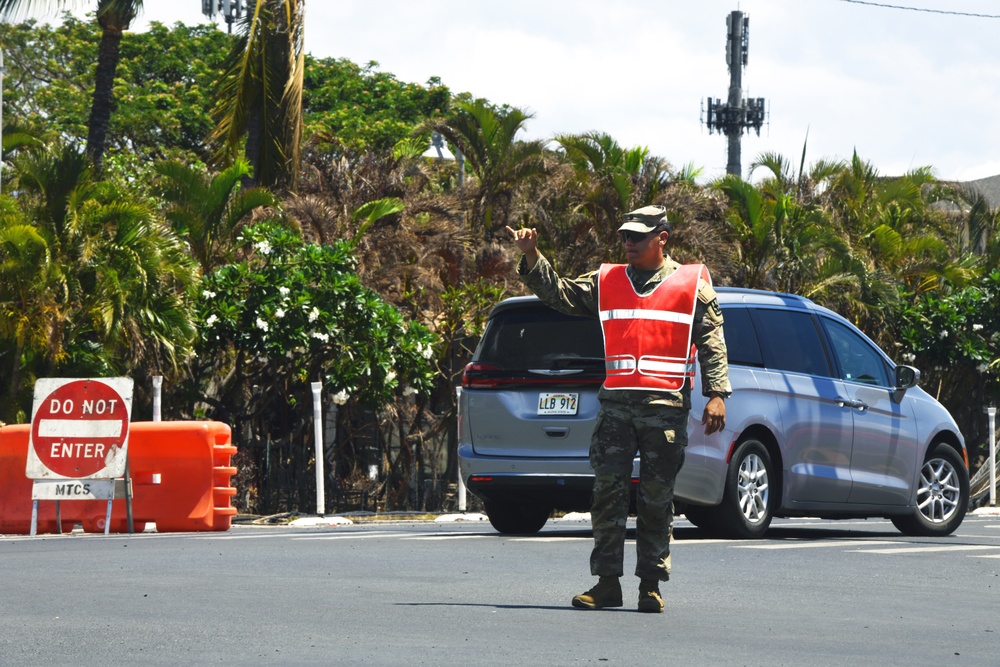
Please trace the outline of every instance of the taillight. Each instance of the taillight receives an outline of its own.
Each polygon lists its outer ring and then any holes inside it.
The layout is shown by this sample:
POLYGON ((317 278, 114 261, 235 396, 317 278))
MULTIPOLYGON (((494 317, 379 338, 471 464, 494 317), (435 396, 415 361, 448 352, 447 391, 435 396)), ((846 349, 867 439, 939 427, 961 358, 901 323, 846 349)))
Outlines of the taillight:
POLYGON ((476 362, 468 363, 463 371, 462 382, 462 388, 493 388, 504 381, 500 378, 495 374, 502 369, 496 365, 476 362))
POLYGON ((523 370, 507 370, 495 364, 479 362, 472 362, 465 367, 462 378, 462 387, 477 389, 494 389, 498 387, 531 386, 600 385, 604 379, 603 373, 599 375, 588 373, 573 374, 561 376, 543 375, 523 370))

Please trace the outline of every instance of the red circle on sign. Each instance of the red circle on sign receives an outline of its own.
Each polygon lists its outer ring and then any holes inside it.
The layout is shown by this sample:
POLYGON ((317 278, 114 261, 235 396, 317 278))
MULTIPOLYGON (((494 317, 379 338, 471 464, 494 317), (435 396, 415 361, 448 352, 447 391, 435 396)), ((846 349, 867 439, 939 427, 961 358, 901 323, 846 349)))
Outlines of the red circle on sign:
POLYGON ((55 474, 71 478, 87 477, 103 471, 123 447, 127 439, 129 427, 127 406, 118 392, 106 384, 90 380, 77 380, 60 386, 48 395, 37 408, 32 425, 31 440, 36 455, 43 465, 55 474))

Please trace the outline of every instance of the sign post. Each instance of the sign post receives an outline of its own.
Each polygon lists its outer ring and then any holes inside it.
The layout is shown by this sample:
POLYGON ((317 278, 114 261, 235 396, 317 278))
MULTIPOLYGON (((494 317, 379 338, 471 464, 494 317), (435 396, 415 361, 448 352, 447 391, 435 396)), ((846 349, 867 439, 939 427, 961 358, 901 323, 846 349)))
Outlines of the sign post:
POLYGON ((35 383, 32 418, 25 476, 33 480, 31 536, 36 535, 38 500, 56 500, 57 525, 59 521, 59 502, 63 500, 108 500, 104 534, 109 532, 111 510, 115 492, 114 479, 125 476, 127 468, 127 450, 133 386, 131 378, 78 379, 44 378, 35 383))

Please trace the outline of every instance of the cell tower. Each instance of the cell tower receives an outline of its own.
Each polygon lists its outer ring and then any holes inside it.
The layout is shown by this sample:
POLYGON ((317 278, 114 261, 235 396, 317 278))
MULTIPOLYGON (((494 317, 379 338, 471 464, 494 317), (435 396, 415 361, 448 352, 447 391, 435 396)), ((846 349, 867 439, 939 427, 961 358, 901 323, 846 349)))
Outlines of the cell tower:
POLYGON ((233 23, 241 18, 246 4, 243 0, 202 0, 202 11, 204 15, 213 20, 216 14, 220 14, 227 24, 229 34, 232 34, 232 27, 233 23))
POLYGON ((742 71, 748 62, 749 18, 739 11, 733 11, 726 17, 727 31, 726 58, 730 73, 730 83, 728 99, 724 104, 719 98, 707 98, 707 117, 705 121, 710 133, 718 132, 728 137, 728 151, 727 174, 741 175, 741 135, 752 127, 759 137, 761 127, 766 120, 765 98, 743 98, 742 83, 742 71))

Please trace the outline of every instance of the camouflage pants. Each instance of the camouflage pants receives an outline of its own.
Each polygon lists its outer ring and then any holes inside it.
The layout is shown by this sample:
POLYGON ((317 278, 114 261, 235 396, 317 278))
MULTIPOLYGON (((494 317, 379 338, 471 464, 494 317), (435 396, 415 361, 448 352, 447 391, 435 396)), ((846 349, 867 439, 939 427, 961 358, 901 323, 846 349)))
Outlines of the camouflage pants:
POLYGON ((598 414, 591 442, 590 461, 595 474, 592 508, 592 522, 595 545, 590 558, 591 574, 598 576, 622 576, 631 473, 636 452, 640 457, 640 478, 637 499, 636 541, 637 559, 635 574, 640 578, 667 581, 670 573, 669 545, 673 524, 673 499, 676 476, 684 461, 684 448, 687 443, 688 409, 658 405, 617 403, 604 401, 598 414))

